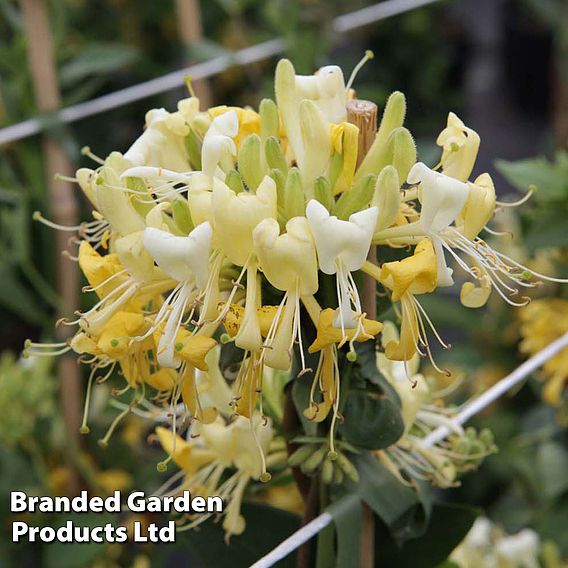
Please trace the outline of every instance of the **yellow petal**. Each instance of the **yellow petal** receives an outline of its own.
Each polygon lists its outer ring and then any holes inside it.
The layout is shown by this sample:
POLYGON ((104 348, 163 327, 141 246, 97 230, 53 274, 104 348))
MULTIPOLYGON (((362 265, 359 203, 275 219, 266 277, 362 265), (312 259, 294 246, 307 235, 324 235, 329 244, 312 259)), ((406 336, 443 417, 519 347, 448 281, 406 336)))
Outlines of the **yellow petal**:
POLYGON ((144 333, 147 325, 142 314, 129 312, 119 311, 113 315, 109 321, 104 325, 97 343, 98 348, 106 355, 112 358, 117 358, 125 354, 129 351, 130 338, 144 333))
MULTIPOLYGON (((310 353, 314 353, 335 343, 340 343, 346 338, 347 341, 352 340, 355 335, 357 330, 354 328, 346 328, 343 335, 343 329, 332 326, 336 313, 336 309, 328 308, 321 311, 317 327, 317 335, 315 340, 310 346, 308 350, 310 353)), ((383 325, 379 322, 371 319, 363 318, 364 333, 360 333, 355 340, 361 342, 371 339, 381 331, 383 325)))
POLYGON ((323 350, 322 356, 323 358, 319 385, 322 395, 322 401, 311 405, 303 411, 304 416, 310 421, 321 422, 327 417, 334 403, 334 397, 337 389, 334 362, 329 346, 323 350))
MULTIPOLYGON (((85 276, 90 286, 95 288, 123 269, 116 254, 101 255, 86 241, 82 241, 79 250, 79 265, 85 276)), ((111 281, 96 289, 97 295, 102 298, 109 294, 121 282, 120 278, 116 278, 111 281)))
POLYGON ((418 337, 418 324, 414 306, 408 296, 404 296, 401 300, 403 307, 403 317, 401 327, 400 340, 392 340, 386 345, 385 354, 388 359, 396 361, 408 361, 416 354, 416 345, 418 337))
POLYGON ((334 196, 349 189, 351 186, 357 164, 359 128, 351 123, 342 122, 341 124, 331 124, 331 147, 332 153, 343 155, 343 165, 342 170, 334 188, 334 196))
POLYGON ((172 456, 173 461, 182 469, 191 475, 198 471, 203 466, 213 461, 214 455, 212 451, 195 448, 179 435, 175 435, 175 452, 174 449, 174 436, 171 431, 163 427, 156 427, 156 433, 165 452, 172 456))
POLYGON ((202 335, 195 335, 187 337, 187 339, 183 339, 183 335, 190 334, 185 330, 179 330, 183 332, 176 337, 176 343, 179 341, 183 346, 177 351, 177 355, 184 361, 202 371, 208 371, 208 366, 205 360, 208 353, 215 347, 217 343, 213 338, 202 335))
POLYGON ((177 374, 174 369, 166 368, 161 368, 161 369, 151 374, 146 377, 145 382, 153 388, 159 391, 171 391, 175 385, 177 374))
POLYGON ((465 307, 474 308, 478 308, 485 305, 491 293, 492 287, 488 276, 481 276, 480 286, 478 286, 473 282, 465 282, 462 286, 460 293, 460 301, 465 307))
POLYGON ((214 422, 218 415, 217 409, 210 407, 202 408, 199 401, 195 377, 195 369, 189 366, 188 366, 182 378, 181 391, 183 401, 186 407, 192 416, 204 424, 208 424, 214 422))
MULTIPOLYGON (((225 330, 232 338, 238 333, 244 317, 244 308, 236 304, 231 304, 225 317, 224 324, 225 330)), ((278 306, 265 305, 256 309, 262 337, 266 337, 278 309, 278 306)), ((219 306, 220 310, 225 305, 221 303, 219 306)))
POLYGON ((437 263, 436 256, 432 243, 429 239, 423 239, 416 247, 412 256, 406 258, 400 261, 384 263, 381 270, 380 281, 393 291, 392 296, 392 301, 399 301, 407 291, 413 294, 421 294, 433 291, 436 287, 437 279, 437 263))

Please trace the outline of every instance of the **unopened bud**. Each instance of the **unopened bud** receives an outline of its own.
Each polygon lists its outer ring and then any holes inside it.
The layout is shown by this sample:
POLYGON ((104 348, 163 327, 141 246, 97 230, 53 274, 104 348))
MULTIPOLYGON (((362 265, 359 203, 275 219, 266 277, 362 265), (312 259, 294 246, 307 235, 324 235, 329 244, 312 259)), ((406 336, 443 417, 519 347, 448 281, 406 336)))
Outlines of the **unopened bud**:
POLYGON ((231 169, 226 175, 225 182, 227 186, 237 194, 245 190, 245 189, 241 175, 235 169, 231 169))
POLYGON ((372 205, 378 207, 378 216, 376 230, 382 230, 392 225, 398 216, 402 198, 400 190, 400 185, 398 173, 394 166, 390 165, 383 168, 376 181, 374 195, 372 201, 372 205))
POLYGON ((174 222, 180 231, 185 235, 189 234, 194 227, 192 221, 189 209, 188 200, 182 197, 178 197, 171 202, 172 215, 174 222))
POLYGON ((316 179, 314 186, 314 198, 322 204, 327 210, 331 212, 334 204, 334 200, 330 184, 326 177, 321 176, 316 179))
POLYGON ((406 180, 411 169, 416 162, 417 154, 416 145, 412 136, 406 128, 402 127, 394 130, 391 134, 387 143, 386 153, 385 157, 387 162, 384 165, 392 164, 398 172, 399 179, 406 180))
POLYGON ((184 141, 186 150, 190 164, 193 170, 201 171, 202 167, 201 158, 201 153, 202 141, 192 127, 189 132, 185 137, 184 141))
POLYGON ((334 465, 334 471, 333 484, 336 485, 340 485, 343 483, 345 474, 344 475, 344 471, 341 468, 336 462, 334 465))
POLYGON ((327 485, 331 484, 333 480, 334 470, 334 463, 328 460, 325 460, 322 466, 321 471, 321 479, 323 483, 327 485))
POLYGON ((302 179, 299 171, 296 167, 289 170, 289 171, 286 181, 283 197, 282 211, 285 218, 287 220, 297 216, 303 216, 305 213, 305 199, 302 184, 302 179))
POLYGON ((256 134, 250 134, 244 141, 241 146, 238 158, 239 171, 244 181, 251 191, 255 191, 264 177, 264 172, 262 167, 261 148, 261 142, 260 137, 256 134))
POLYGON ((260 130, 262 141, 266 140, 270 137, 279 138, 280 122, 278 110, 276 103, 270 99, 263 99, 260 104, 259 110, 260 118, 260 130))
POLYGON ((296 467, 300 465, 314 453, 319 447, 313 444, 307 444, 309 445, 304 445, 297 449, 288 459, 288 464, 292 467, 296 467))
MULTIPOLYGON (((393 92, 390 96, 386 104, 380 126, 375 139, 372 145, 356 173, 355 178, 357 180, 370 173, 378 174, 387 163, 384 159, 384 155, 388 140, 392 132, 403 125, 406 112, 406 100, 404 94, 397 92, 393 92)), ((400 179, 407 179, 405 177, 400 179)))
POLYGON ((349 479, 355 483, 358 483, 360 478, 358 471, 348 458, 343 453, 339 452, 337 459, 337 463, 339 467, 349 479))
POLYGON ((356 182, 352 188, 346 192, 342 193, 334 208, 333 213, 340 219, 347 220, 351 214, 366 208, 370 203, 373 197, 375 189, 376 175, 369 174, 356 182))
POLYGON ((315 471, 322 463, 326 456, 328 449, 326 445, 322 445, 307 459, 302 463, 300 467, 302 471, 307 474, 315 471))
POLYGON ((283 174, 287 173, 288 169, 287 161, 282 152, 278 139, 274 137, 270 137, 266 139, 265 146, 265 154, 267 163, 270 168, 280 170, 283 174))

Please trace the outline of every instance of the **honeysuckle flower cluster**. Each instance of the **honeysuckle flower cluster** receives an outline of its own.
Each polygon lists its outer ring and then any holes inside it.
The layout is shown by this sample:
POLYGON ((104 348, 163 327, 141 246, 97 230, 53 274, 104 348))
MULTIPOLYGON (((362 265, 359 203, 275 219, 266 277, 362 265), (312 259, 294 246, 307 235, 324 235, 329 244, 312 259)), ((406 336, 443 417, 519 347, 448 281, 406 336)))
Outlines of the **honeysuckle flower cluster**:
POLYGON ((453 485, 457 469, 465 469, 485 455, 491 445, 458 429, 450 441, 428 450, 419 443, 424 432, 452 417, 434 403, 427 382, 417 374, 416 356, 427 356, 438 371, 430 345, 431 336, 447 347, 418 298, 454 284, 454 264, 464 273, 460 301, 469 308, 482 307, 493 290, 511 305, 525 304, 519 290, 536 285, 538 275, 488 245, 480 236, 499 205, 490 175, 471 176, 481 139, 452 112, 437 140, 442 152, 439 164, 431 167, 417 160, 416 146, 404 123, 406 105, 404 95, 393 92, 387 103, 374 141, 366 154, 359 146, 359 128, 348 121, 347 104, 356 95, 337 66, 325 66, 312 76, 298 76, 289 60, 281 60, 275 71, 275 101, 264 98, 258 109, 221 106, 203 110, 194 95, 179 102, 175 113, 156 108, 147 113, 144 132, 125 153, 113 152, 103 160, 86 150, 98 165, 78 170, 75 179, 93 208, 91 221, 65 229, 77 232, 77 261, 88 283, 84 291, 98 296, 92 308, 60 323, 76 330, 69 342, 48 344, 27 343, 25 352, 40 355, 64 353, 73 349, 91 369, 82 431, 86 434, 91 387, 118 372, 125 379, 122 394, 132 391, 132 401, 116 419, 100 443, 105 446, 118 423, 133 407, 163 407, 172 418, 172 431, 156 432, 168 454, 160 469, 173 459, 186 474, 182 484, 198 492, 219 492, 230 502, 224 523, 228 535, 241 532, 244 526, 239 510, 244 490, 251 478, 267 482, 271 443, 276 434, 263 409, 263 382, 275 372, 286 372, 293 381, 309 381, 312 389, 301 418, 324 426, 328 437, 321 449, 312 447, 311 463, 295 457, 309 474, 321 467, 326 479, 340 482, 345 474, 355 480, 357 473, 336 442, 343 365, 356 359, 355 343, 374 342, 383 327, 376 314, 364 312, 359 282, 362 273, 376 281, 400 314, 400 332, 389 325, 378 365, 401 397, 406 429, 398 443, 377 456, 405 482, 406 472, 431 479, 441 486, 453 485), (220 348, 232 342, 240 355, 235 379, 229 382, 218 365, 220 348), (398 261, 367 261, 371 246, 397 248, 398 261), (179 435, 191 422, 189 438, 179 435), (324 465, 339 458, 339 467, 324 465))

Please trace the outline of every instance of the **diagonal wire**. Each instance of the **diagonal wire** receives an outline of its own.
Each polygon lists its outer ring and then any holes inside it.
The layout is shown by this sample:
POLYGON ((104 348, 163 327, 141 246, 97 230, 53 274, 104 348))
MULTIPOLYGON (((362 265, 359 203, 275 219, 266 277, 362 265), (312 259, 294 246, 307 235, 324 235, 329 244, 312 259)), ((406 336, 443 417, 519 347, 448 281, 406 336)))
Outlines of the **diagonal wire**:
MULTIPOLYGON (((515 370, 465 406, 462 411, 452 420, 458 424, 462 424, 494 402, 546 362, 568 346, 568 332, 523 363, 515 370)), ((324 512, 294 533, 269 553, 257 561, 251 568, 268 568, 288 555, 322 530, 334 520, 329 512, 324 512)), ((433 445, 447 436, 452 431, 446 426, 441 426, 423 439, 422 443, 426 447, 433 445)))
MULTIPOLYGON (((231 67, 237 65, 243 66, 264 60, 284 52, 287 46, 283 39, 277 38, 242 49, 230 54, 220 56, 133 86, 122 89, 82 103, 67 107, 49 116, 41 118, 34 118, 0 129, 0 146, 35 135, 54 123, 70 123, 155 95, 183 86, 188 75, 195 80, 207 78, 221 73, 231 67)), ((439 0, 387 0, 359 10, 336 17, 333 21, 334 32, 342 33, 433 3, 439 0)))

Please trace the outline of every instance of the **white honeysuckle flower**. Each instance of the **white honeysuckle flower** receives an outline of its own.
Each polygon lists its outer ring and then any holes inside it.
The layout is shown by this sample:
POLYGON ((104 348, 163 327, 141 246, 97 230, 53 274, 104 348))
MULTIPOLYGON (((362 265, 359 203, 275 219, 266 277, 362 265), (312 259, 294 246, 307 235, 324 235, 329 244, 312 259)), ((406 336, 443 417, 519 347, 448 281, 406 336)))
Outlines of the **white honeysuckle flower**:
POLYGON ((302 174, 304 185, 309 188, 316 177, 324 173, 330 158, 330 133, 329 123, 336 124, 345 120, 347 99, 342 70, 335 66, 324 67, 312 76, 297 76, 290 61, 284 59, 278 63, 275 76, 275 88, 276 100, 293 155, 302 174))
POLYGON ((260 268, 269 282, 276 288, 286 293, 278 309, 266 338, 265 346, 267 350, 264 359, 268 366, 286 371, 291 365, 293 345, 297 337, 304 369, 304 364, 300 320, 300 297, 314 295, 318 288, 318 267, 315 247, 306 217, 295 217, 286 222, 286 233, 280 234, 280 227, 276 219, 265 219, 258 224, 253 232, 254 250, 258 259, 260 268))
POLYGON ((262 220, 270 218, 276 219, 277 211, 277 201, 276 184, 271 177, 265 176, 255 193, 241 192, 237 194, 222 182, 214 183, 212 195, 212 210, 213 224, 216 235, 216 241, 225 254, 233 264, 243 267, 253 252, 253 230, 262 220))
POLYGON ((150 227, 146 228, 144 232, 144 246, 164 273, 179 282, 194 279, 196 284, 200 289, 204 289, 207 283, 208 276, 209 252, 212 235, 212 228, 208 222, 199 225, 186 237, 177 236, 165 231, 150 227))
POLYGON ((333 216, 329 212, 322 204, 315 200, 311 200, 307 205, 306 214, 315 243, 317 251, 319 267, 326 274, 332 275, 336 273, 337 281, 339 307, 334 322, 334 327, 340 327, 343 331, 347 328, 358 328, 362 326, 361 319, 362 310, 358 292, 350 272, 361 269, 367 257, 378 216, 378 208, 372 207, 355 213, 350 216, 348 221, 341 220, 333 216))
POLYGON ((422 206, 420 214, 420 225, 425 234, 437 233, 443 230, 453 223, 463 209, 469 194, 469 187, 464 183, 428 168, 425 164, 418 162, 412 168, 407 178, 408 184, 419 184, 418 191, 418 196, 422 206))
POLYGON ((538 560, 540 541, 539 535, 534 531, 530 529, 524 529, 515 534, 501 538, 495 545, 497 555, 509 565, 519 568, 539 568, 540 564, 538 560))
POLYGON ((161 332, 157 353, 158 361, 163 367, 176 368, 180 366, 181 360, 176 354, 176 339, 188 307, 200 297, 205 295, 204 304, 209 300, 207 292, 210 288, 209 281, 209 254, 211 245, 212 229, 209 223, 203 223, 198 226, 186 237, 176 236, 164 231, 150 227, 144 230, 144 246, 163 272, 178 283, 158 312, 151 328, 144 337, 157 331, 161 332))
MULTIPOLYGON (((212 179, 215 175, 220 165, 222 169, 230 169, 233 164, 233 157, 236 157, 237 151, 236 145, 233 139, 238 133, 239 125, 238 116, 235 110, 230 110, 225 113, 214 118, 205 135, 202 147, 202 171, 212 179)), ((223 178, 224 180, 224 174, 221 172, 223 178)))
POLYGON ((168 113, 164 108, 148 110, 145 118, 146 130, 131 146, 123 155, 134 166, 150 166, 163 167, 175 171, 187 171, 191 170, 184 143, 185 137, 190 131, 186 121, 187 112, 168 113))
POLYGON ((331 215, 322 204, 315 200, 311 200, 308 204, 306 210, 307 219, 316 244, 320 269, 326 274, 332 275, 337 273, 340 265, 350 272, 359 270, 365 261, 368 253, 378 214, 378 207, 372 207, 352 214, 347 222, 331 215))
POLYGON ((465 126, 458 116, 451 112, 448 115, 446 128, 439 135, 436 143, 443 148, 443 152, 441 162, 443 173, 448 176, 464 182, 468 180, 474 166, 477 156, 480 144, 480 136, 473 130, 465 126))

